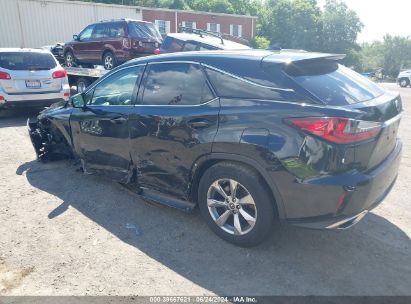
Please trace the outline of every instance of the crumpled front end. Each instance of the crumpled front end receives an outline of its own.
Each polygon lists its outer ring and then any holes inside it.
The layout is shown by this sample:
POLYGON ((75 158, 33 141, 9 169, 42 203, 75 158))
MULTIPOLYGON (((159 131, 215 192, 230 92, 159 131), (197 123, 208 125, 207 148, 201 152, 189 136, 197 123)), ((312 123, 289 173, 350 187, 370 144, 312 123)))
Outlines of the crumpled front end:
POLYGON ((72 157, 72 151, 70 147, 65 139, 60 133, 50 122, 46 117, 40 115, 36 118, 29 118, 27 121, 28 132, 36 154, 38 160, 42 161, 63 159, 72 157))

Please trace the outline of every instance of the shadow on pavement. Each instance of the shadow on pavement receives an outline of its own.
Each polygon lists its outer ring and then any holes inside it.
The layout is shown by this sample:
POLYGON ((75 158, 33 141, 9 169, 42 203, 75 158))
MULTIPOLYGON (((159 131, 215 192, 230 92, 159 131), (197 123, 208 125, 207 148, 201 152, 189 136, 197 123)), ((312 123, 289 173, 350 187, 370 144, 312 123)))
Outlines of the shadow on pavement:
POLYGON ((52 220, 66 211, 70 205, 124 242, 128 243, 187 279, 217 294, 270 295, 410 295, 411 277, 411 249, 409 237, 395 225, 383 218, 371 213, 361 222, 348 231, 325 231, 307 230, 278 225, 271 238, 259 247, 248 249, 236 247, 221 240, 210 231, 197 212, 187 214, 169 208, 147 204, 119 185, 96 177, 83 175, 68 161, 62 161, 44 164, 33 161, 21 165, 15 174, 25 175, 32 186, 58 197, 64 202, 44 216, 52 220), (130 223, 136 223, 141 230, 140 236, 125 226, 130 223))

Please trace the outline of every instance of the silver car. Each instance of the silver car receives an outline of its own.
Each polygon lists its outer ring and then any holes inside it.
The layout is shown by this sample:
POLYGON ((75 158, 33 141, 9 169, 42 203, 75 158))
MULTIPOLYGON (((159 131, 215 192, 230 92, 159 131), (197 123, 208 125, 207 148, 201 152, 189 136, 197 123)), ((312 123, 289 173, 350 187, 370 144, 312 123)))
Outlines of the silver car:
POLYGON ((66 72, 54 57, 50 51, 41 49, 7 48, 0 48, 0 109, 14 107, 40 107, 48 106, 56 102, 68 100, 70 96, 70 89, 66 72))

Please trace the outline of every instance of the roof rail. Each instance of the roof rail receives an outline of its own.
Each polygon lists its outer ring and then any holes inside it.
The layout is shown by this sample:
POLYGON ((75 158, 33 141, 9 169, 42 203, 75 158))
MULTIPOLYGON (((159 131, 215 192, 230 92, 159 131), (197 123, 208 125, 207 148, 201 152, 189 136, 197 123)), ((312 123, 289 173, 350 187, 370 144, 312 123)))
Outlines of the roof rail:
POLYGON ((244 38, 240 37, 225 33, 222 33, 222 37, 224 38, 228 38, 228 40, 231 40, 235 42, 240 42, 246 45, 249 45, 250 41, 244 38))
POLYGON ((216 32, 199 29, 192 29, 194 28, 180 26, 178 29, 178 32, 182 32, 196 34, 200 36, 201 37, 203 37, 203 35, 207 35, 216 37, 220 39, 222 44, 224 45, 224 43, 223 34, 216 32))
POLYGON ((122 18, 118 19, 106 19, 98 21, 101 23, 103 22, 107 22, 122 21, 126 21, 126 20, 125 18, 122 18))

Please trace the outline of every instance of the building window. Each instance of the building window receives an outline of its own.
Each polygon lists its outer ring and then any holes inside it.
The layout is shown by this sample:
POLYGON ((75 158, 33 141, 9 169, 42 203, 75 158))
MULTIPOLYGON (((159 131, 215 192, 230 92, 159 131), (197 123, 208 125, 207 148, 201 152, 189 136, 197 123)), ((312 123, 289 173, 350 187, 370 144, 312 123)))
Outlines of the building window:
POLYGON ((237 37, 242 37, 242 25, 238 25, 232 24, 230 26, 230 35, 237 37))
POLYGON ((207 30, 209 31, 216 32, 220 32, 220 24, 216 23, 207 23, 207 30))
POLYGON ((196 22, 188 21, 183 21, 182 24, 182 26, 188 28, 192 29, 196 29, 196 22))
POLYGON ((162 20, 155 20, 155 24, 157 27, 159 31, 162 35, 168 34, 170 31, 170 21, 162 20))

